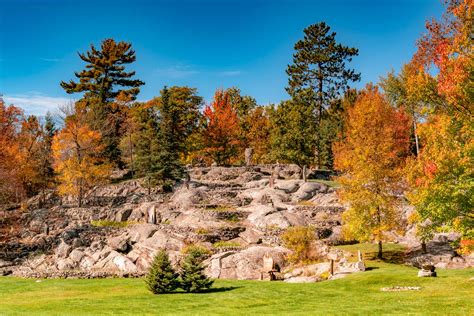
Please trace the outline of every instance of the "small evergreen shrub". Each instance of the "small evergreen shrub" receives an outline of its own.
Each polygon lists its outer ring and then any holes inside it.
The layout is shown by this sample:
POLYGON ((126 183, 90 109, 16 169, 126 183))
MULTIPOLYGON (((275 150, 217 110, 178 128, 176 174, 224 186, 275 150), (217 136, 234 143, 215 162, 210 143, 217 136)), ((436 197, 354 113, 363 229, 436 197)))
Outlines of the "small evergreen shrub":
POLYGON ((152 264, 145 281, 149 290, 154 294, 168 293, 173 291, 179 287, 179 280, 178 275, 173 268, 169 259, 168 253, 164 250, 160 250, 156 256, 155 256, 152 264))
POLYGON ((202 251, 201 247, 191 247, 187 250, 187 254, 181 266, 180 283, 180 287, 186 292, 198 292, 202 290, 207 289, 211 287, 214 282, 206 276, 204 272, 205 267, 202 263, 205 258, 206 253, 202 251))

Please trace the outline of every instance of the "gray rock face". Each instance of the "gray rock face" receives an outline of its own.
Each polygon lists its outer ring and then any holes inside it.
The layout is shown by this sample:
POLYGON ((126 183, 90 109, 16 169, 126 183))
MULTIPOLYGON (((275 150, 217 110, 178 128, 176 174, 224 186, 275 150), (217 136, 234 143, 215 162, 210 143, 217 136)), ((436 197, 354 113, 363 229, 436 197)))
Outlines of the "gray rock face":
POLYGON ((130 237, 126 234, 122 234, 122 235, 110 238, 107 242, 108 246, 114 250, 121 251, 126 251, 129 245, 128 242, 129 244, 130 237))
POLYGON ((135 243, 138 242, 142 241, 152 236, 159 228, 159 226, 151 224, 136 224, 129 227, 128 228, 128 233, 131 237, 131 241, 135 243))
POLYGON ((61 241, 60 245, 57 247, 56 252, 56 256, 59 258, 65 258, 68 256, 72 249, 72 247, 64 242, 65 241, 61 241))
POLYGON ((130 216, 132 212, 132 209, 130 208, 125 208, 116 213, 116 217, 115 220, 119 222, 122 222, 127 221, 130 216))
POLYGON ((325 193, 327 190, 327 186, 323 184, 314 182, 307 182, 303 184, 293 196, 293 200, 298 202, 300 201, 304 201, 309 200, 314 197, 317 193, 325 193))
MULTIPOLYGON (((151 195, 141 184, 141 180, 133 180, 97 187, 87 194, 86 207, 76 208, 74 199, 63 198, 65 206, 57 204, 49 208, 33 209, 22 218, 26 228, 20 238, 37 249, 44 250, 44 255, 31 258, 3 257, 0 250, 0 261, 4 260, 15 264, 11 270, 14 275, 32 276, 51 275, 58 276, 77 275, 84 276, 141 275, 146 273, 158 249, 167 249, 174 264, 181 259, 183 248, 190 244, 197 243, 208 248, 213 255, 208 261, 207 271, 210 276, 218 278, 251 279, 268 278, 268 271, 263 271, 263 258, 269 257, 281 268, 286 267, 285 256, 289 250, 282 248, 281 234, 290 226, 315 226, 319 240, 312 245, 311 253, 327 261, 328 244, 337 244, 342 241, 341 216, 345 206, 340 204, 335 189, 320 183, 301 181, 301 168, 295 165, 262 165, 230 168, 218 167, 195 168, 188 170, 191 177, 187 185, 178 184, 172 193, 162 193, 159 188, 151 190, 151 195), (106 222, 122 222, 122 225, 96 225, 91 221, 106 222)), ((428 244, 429 255, 414 251, 410 258, 418 258, 420 262, 429 262, 440 268, 456 268, 474 265, 474 257, 457 257, 448 242, 456 235, 443 234, 428 244)), ((365 270, 363 263, 351 263, 344 261, 346 254, 333 253, 331 258, 336 262, 335 269, 340 275, 365 270)), ((310 266, 302 274, 288 276, 295 282, 320 280, 318 274, 324 273, 310 266)), ((411 236, 404 239, 393 232, 392 237, 399 242, 408 242, 410 238, 418 247, 419 243, 411 236)), ((403 212, 409 213, 410 207, 404 207, 403 212)), ((37 199, 30 199, 32 204, 37 203, 37 199)), ((412 226, 409 235, 414 232, 412 226)))
POLYGON ((73 262, 77 263, 80 262, 83 257, 84 257, 84 253, 81 250, 75 249, 74 250, 73 249, 69 255, 69 257, 73 262))
POLYGON ((66 259, 62 259, 58 260, 56 266, 58 270, 70 270, 74 269, 75 265, 75 264, 71 259, 67 258, 66 259))
POLYGON ((249 280, 250 279, 260 279, 268 272, 263 270, 263 257, 268 256, 272 257, 274 262, 279 266, 283 266, 285 262, 285 255, 289 252, 285 249, 280 247, 275 248, 262 246, 253 246, 240 252, 230 252, 214 255, 208 261, 207 273, 212 278, 249 280))

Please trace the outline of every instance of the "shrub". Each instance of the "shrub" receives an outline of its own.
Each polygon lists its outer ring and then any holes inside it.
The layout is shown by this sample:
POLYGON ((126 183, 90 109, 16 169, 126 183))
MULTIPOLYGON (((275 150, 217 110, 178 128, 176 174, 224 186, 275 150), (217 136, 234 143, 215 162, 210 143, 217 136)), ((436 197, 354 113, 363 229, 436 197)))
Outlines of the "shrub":
POLYGON ((204 228, 197 228, 195 231, 196 234, 200 235, 204 235, 209 233, 209 230, 204 228))
POLYGON ((174 270, 169 259, 168 253, 164 250, 160 250, 154 258, 152 265, 145 280, 147 287, 153 294, 168 293, 173 291, 179 287, 179 283, 178 274, 174 270))
POLYGON ((288 260, 293 263, 299 263, 307 261, 311 259, 312 244, 316 239, 314 227, 302 226, 288 228, 285 233, 281 236, 284 246, 293 252, 288 256, 288 260))
POLYGON ((215 242, 213 245, 214 248, 239 248, 243 247, 238 243, 236 242, 226 241, 217 241, 219 242, 215 242))
POLYGON ((181 267, 181 275, 180 286, 184 291, 189 292, 198 292, 204 289, 207 289, 211 287, 213 283, 204 273, 205 266, 202 263, 205 257, 205 253, 201 247, 189 247, 187 251, 187 255, 184 260, 181 267))
POLYGON ((122 228, 126 227, 132 223, 127 221, 121 222, 111 221, 103 220, 99 220, 97 221, 91 221, 91 225, 97 227, 105 227, 122 228))
POLYGON ((186 255, 190 254, 192 252, 198 253, 203 259, 205 259, 209 257, 212 253, 210 250, 203 246, 198 244, 191 244, 184 247, 183 248, 181 252, 186 255))
POLYGON ((469 255, 474 252, 474 240, 470 239, 461 239, 459 243, 459 247, 457 250, 458 253, 462 255, 469 255))

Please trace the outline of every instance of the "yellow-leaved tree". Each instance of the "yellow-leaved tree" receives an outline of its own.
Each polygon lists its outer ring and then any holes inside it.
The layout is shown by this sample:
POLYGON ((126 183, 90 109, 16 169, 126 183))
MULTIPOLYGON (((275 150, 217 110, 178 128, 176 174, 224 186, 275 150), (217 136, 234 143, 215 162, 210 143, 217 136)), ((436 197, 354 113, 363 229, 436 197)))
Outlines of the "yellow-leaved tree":
POLYGON ((410 123, 408 118, 404 113, 392 108, 377 88, 369 85, 360 94, 354 106, 348 110, 346 125, 346 131, 343 139, 334 146, 336 168, 344 173, 337 180, 342 184, 339 193, 342 201, 351 206, 343 215, 345 237, 352 239, 356 239, 360 241, 376 241, 378 245, 378 258, 382 258, 382 243, 386 238, 386 231, 401 229, 401 215, 397 207, 398 200, 397 195, 401 189, 401 174, 399 170, 408 152, 409 142, 410 123))
POLYGON ((93 130, 79 119, 79 115, 77 113, 66 118, 65 126, 54 138, 52 147, 54 159, 54 167, 57 174, 59 183, 58 190, 61 195, 71 195, 77 198, 79 207, 82 206, 84 195, 86 191, 96 185, 101 184, 106 182, 111 172, 111 166, 100 157, 103 149, 101 142, 101 136, 99 132, 93 130))

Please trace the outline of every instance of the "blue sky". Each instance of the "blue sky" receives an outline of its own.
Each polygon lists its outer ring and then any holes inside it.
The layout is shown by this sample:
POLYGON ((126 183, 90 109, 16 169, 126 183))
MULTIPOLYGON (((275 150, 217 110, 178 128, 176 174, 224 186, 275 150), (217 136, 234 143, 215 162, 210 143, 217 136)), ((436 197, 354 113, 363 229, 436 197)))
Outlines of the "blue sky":
POLYGON ((400 0, 356 1, 342 0, 330 1, 250 0, 246 1, 206 0, 121 1, 17 0, 0 0, 0 91, 8 103, 14 103, 24 108, 27 113, 42 114, 77 97, 66 94, 59 85, 59 81, 72 79, 74 71, 80 71, 84 65, 78 58, 77 53, 86 51, 91 43, 99 44, 102 39, 109 37, 132 42, 138 61, 130 68, 137 71, 137 77, 146 82, 138 98, 144 100, 153 98, 164 85, 186 85, 198 88, 199 93, 209 102, 216 88, 239 87, 243 93, 255 97, 260 104, 275 103, 287 98, 285 87, 287 83, 286 67, 291 61, 294 43, 302 37, 303 29, 309 24, 326 21, 337 34, 337 41, 360 49, 359 56, 354 59, 353 67, 362 73, 362 81, 355 86, 361 87, 369 82, 377 82, 379 77, 407 62, 415 50, 415 41, 424 30, 425 19, 440 16, 444 6, 437 0, 400 0))

